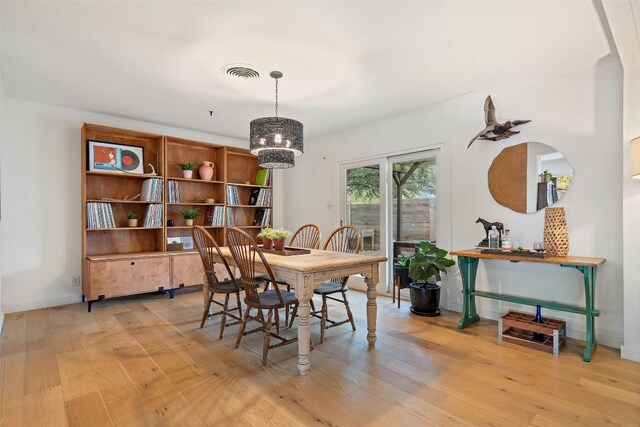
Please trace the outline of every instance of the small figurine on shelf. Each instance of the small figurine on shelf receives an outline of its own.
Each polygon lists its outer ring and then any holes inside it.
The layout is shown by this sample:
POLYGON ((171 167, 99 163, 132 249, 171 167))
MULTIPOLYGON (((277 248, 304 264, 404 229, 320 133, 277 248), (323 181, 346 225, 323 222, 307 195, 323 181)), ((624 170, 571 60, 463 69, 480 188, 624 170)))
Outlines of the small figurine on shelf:
POLYGON ((183 178, 188 179, 192 179, 193 175, 193 171, 196 167, 196 164, 192 162, 178 162, 177 165, 180 166, 183 172, 183 178))
POLYGON ((199 209, 194 207, 189 208, 179 212, 182 217, 184 218, 186 227, 187 226, 193 226, 193 220, 200 214, 199 209))
POLYGON ((127 213, 128 225, 130 227, 137 227, 138 225, 138 221, 139 215, 134 212, 129 212, 127 213))

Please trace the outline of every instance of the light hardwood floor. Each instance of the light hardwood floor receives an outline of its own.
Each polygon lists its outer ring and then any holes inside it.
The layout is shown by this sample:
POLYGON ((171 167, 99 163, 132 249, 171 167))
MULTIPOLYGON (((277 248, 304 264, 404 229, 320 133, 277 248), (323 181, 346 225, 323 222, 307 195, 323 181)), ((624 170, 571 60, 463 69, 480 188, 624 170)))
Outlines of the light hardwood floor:
MULTIPOLYGON (((407 303, 398 311, 387 298, 378 298, 378 341, 374 350, 368 349, 366 337, 365 294, 351 291, 349 296, 359 330, 353 334, 348 325, 328 330, 325 343, 314 347, 310 376, 298 377, 296 344, 270 351, 266 369, 259 365, 263 338, 256 334, 244 338, 239 350, 232 349, 237 326, 226 328, 224 340, 218 341, 218 317, 199 329, 202 299, 200 291, 179 293, 173 301, 164 296, 146 296, 95 304, 93 312, 88 315, 84 303, 7 315, 0 346, 1 424, 6 426, 35 425, 121 426, 152 425, 285 425, 378 426, 431 425, 570 426, 640 425, 640 364, 619 359, 617 350, 599 346, 591 363, 581 362, 582 342, 570 341, 568 347, 557 357, 497 341, 497 323, 485 319, 463 331, 456 330, 458 313, 448 313, 438 318, 422 318, 408 314, 407 303)), ((312 336, 317 342, 319 324, 312 322, 312 336)), ((343 316, 343 308, 333 304, 335 315, 343 316)))

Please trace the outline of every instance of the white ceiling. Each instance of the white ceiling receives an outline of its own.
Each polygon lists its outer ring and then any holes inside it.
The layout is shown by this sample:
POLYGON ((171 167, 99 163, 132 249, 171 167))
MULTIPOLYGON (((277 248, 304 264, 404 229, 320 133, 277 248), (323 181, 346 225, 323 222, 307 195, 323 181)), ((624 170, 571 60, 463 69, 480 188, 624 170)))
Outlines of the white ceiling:
POLYGON ((308 1, 288 2, 1 2, 2 82, 7 97, 77 108, 247 139, 251 118, 273 115, 274 81, 268 77, 270 69, 285 72, 280 84, 280 114, 303 122, 307 138, 432 105, 471 91, 484 90, 525 80, 536 79, 589 67, 611 51, 592 1, 448 1, 412 2, 308 1), (221 67, 229 63, 252 63, 262 76, 256 81, 235 80, 222 74, 221 67))

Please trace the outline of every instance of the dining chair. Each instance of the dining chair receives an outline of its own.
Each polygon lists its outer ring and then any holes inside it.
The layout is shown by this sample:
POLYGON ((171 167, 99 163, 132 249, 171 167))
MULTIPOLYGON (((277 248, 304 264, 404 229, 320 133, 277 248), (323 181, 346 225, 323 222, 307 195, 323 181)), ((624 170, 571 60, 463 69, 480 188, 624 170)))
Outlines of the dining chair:
POLYGON ((317 225, 309 223, 301 226, 294 232, 289 241, 288 246, 309 249, 319 249, 320 246, 321 234, 319 227, 317 225))
MULTIPOLYGON (((324 341, 325 330, 345 323, 350 322, 354 332, 356 329, 353 318, 346 295, 349 276, 334 278, 329 281, 322 284, 314 290, 314 294, 322 296, 322 307, 320 311, 314 311, 310 314, 321 319, 321 332, 320 343, 324 341), (328 311, 327 300, 333 300, 344 304, 345 306, 348 318, 342 321, 335 321, 328 318, 328 311), (342 299, 336 298, 334 295, 338 293, 342 295, 342 299)), ((358 253, 360 249, 360 231, 356 226, 349 225, 339 227, 332 231, 324 245, 323 250, 347 253, 358 253)))
POLYGON ((202 226, 194 226, 192 230, 192 234, 197 249, 202 261, 205 270, 206 284, 209 293, 208 302, 205 307, 200 327, 202 329, 208 316, 213 303, 222 306, 222 310, 211 314, 211 317, 219 314, 221 315, 219 339, 222 339, 225 326, 229 326, 241 323, 242 319, 242 309, 240 299, 240 293, 243 289, 242 279, 236 279, 231 268, 223 256, 217 243, 213 237, 202 226), (216 273, 214 255, 218 255, 228 274, 228 278, 223 281, 219 280, 216 273), (236 297, 236 308, 228 309, 229 298, 233 293, 236 297), (214 299, 215 294, 224 294, 224 304, 214 299), (226 316, 228 316, 236 320, 235 322, 226 323, 226 316), (238 317, 231 312, 238 310, 238 317))
POLYGON ((298 338, 290 339, 279 336, 279 309, 284 309, 288 311, 291 306, 297 306, 298 301, 295 295, 276 286, 271 289, 265 288, 262 292, 258 292, 258 286, 264 279, 262 275, 264 271, 272 283, 277 282, 267 261, 251 236, 239 229, 231 227, 227 231, 227 242, 236 265, 240 271, 245 294, 244 300, 246 307, 235 345, 237 349, 243 336, 256 332, 264 331, 262 366, 266 365, 268 350, 296 342, 298 338), (246 332, 246 325, 249 320, 260 322, 261 327, 246 332), (272 320, 275 320, 276 333, 271 332, 272 320), (252 309, 258 309, 258 316, 250 316, 252 309), (271 337, 281 340, 276 344, 271 344, 271 337), (266 320, 263 311, 267 311, 266 320))
MULTIPOLYGON (((288 246, 307 249, 320 249, 321 233, 320 229, 317 225, 309 223, 301 226, 295 231, 288 242, 288 246)), ((276 277, 276 284, 286 286, 286 290, 290 293, 292 286, 290 283, 284 279, 276 277)), ((295 312, 290 323, 289 320, 290 314, 288 309, 285 314, 285 325, 292 326, 293 317, 295 317, 295 312)), ((264 276, 265 281, 269 281, 269 277, 264 276)), ((313 306, 311 310, 316 310, 313 306)))

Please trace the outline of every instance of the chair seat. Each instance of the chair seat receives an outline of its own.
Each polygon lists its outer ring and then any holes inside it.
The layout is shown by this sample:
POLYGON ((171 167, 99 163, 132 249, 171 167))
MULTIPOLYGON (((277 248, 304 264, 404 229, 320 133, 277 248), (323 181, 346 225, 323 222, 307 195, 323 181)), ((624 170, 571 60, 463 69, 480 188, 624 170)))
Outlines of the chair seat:
POLYGON ((243 284, 241 279, 235 279, 235 283, 232 281, 228 281, 220 282, 216 284, 211 288, 213 293, 234 293, 238 291, 243 291, 243 284))
POLYGON ((252 307, 268 309, 277 308, 283 308, 287 305, 293 303, 297 303, 297 298, 294 293, 282 290, 280 290, 280 294, 284 302, 285 303, 281 303, 277 295, 275 290, 270 290, 258 293, 260 303, 257 304, 245 299, 245 305, 252 307))
POLYGON ((330 282, 322 283, 318 288, 314 289, 314 294, 322 295, 326 295, 344 291, 347 291, 348 289, 345 285, 344 289, 341 284, 330 282))

